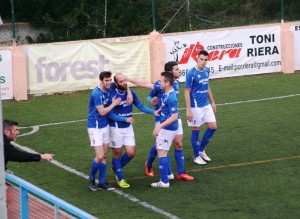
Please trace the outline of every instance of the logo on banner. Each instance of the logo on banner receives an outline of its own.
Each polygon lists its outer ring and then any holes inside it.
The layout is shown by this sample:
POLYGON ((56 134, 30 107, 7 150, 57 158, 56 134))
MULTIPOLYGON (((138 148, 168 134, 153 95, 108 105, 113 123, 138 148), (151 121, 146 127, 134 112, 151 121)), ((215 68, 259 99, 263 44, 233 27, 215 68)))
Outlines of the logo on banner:
MULTIPOLYGON (((0 82, 1 84, 5 83, 6 79, 5 81, 5 76, 1 75, 0 78, 0 82)), ((0 53, 0 62, 2 62, 2 56, 0 53)))
MULTIPOLYGON (((172 54, 174 58, 174 61, 177 61, 179 65, 180 64, 187 64, 191 58, 196 62, 198 61, 198 55, 200 51, 205 49, 204 45, 198 42, 195 44, 190 44, 189 47, 185 48, 185 49, 179 61, 178 56, 178 52, 185 47, 186 47, 186 44, 183 44, 178 41, 175 41, 172 50, 173 51, 169 53, 172 54)), ((217 49, 209 52, 208 61, 222 60, 225 56, 231 59, 235 58, 239 58, 242 48, 230 48, 228 49, 217 49)))
POLYGON ((266 56, 272 55, 276 54, 279 55, 279 51, 276 45, 274 46, 272 46, 269 44, 277 42, 275 40, 275 34, 267 34, 263 35, 259 35, 255 36, 255 35, 249 37, 251 40, 251 44, 253 45, 257 44, 258 45, 263 45, 260 47, 252 48, 248 48, 247 51, 247 57, 266 56))
POLYGON ((198 42, 195 44, 190 44, 190 46, 184 50, 184 52, 179 62, 179 64, 184 64, 188 63, 189 59, 191 58, 195 60, 196 63, 197 61, 197 57, 200 51, 203 50, 204 50, 204 46, 202 45, 198 42))
POLYGON ((186 44, 185 43, 183 44, 178 41, 174 41, 174 45, 173 45, 171 53, 170 51, 171 56, 172 54, 174 58, 174 61, 178 62, 178 55, 179 51, 183 49, 185 46, 186 48, 186 44))
POLYGON ((37 73, 37 83, 43 83, 44 76, 47 81, 52 82, 63 81, 67 81, 69 76, 76 80, 93 79, 98 77, 99 73, 104 70, 104 65, 110 62, 104 59, 106 58, 102 55, 100 55, 97 60, 86 60, 88 61, 77 60, 73 62, 64 62, 60 63, 53 61, 49 62, 47 57, 40 57, 37 61, 36 65, 37 73))

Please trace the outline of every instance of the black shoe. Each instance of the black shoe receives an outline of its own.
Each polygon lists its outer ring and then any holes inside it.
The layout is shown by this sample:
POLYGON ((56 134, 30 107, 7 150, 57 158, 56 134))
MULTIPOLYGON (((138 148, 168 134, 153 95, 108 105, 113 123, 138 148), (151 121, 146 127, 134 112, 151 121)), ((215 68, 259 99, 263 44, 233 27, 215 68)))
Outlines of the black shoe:
POLYGON ((97 191, 98 189, 95 182, 95 179, 91 180, 90 178, 89 183, 89 189, 92 191, 97 191))
POLYGON ((101 190, 109 190, 107 191, 115 190, 115 188, 111 186, 106 182, 103 184, 98 184, 98 189, 101 190))

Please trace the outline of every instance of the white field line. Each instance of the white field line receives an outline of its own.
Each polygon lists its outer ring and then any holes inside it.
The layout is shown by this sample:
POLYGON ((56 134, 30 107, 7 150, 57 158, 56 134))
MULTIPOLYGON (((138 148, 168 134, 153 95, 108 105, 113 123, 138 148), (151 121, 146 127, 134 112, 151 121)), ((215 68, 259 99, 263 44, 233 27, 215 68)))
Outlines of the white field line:
MULTIPOLYGON (((178 219, 180 218, 175 215, 173 215, 163 210, 152 205, 142 201, 129 194, 123 192, 120 190, 117 189, 113 190, 113 192, 126 198, 131 201, 148 209, 158 213, 161 215, 163 215, 171 219, 178 219)), ((53 160, 49 162, 69 172, 82 177, 86 179, 89 179, 89 176, 72 168, 65 165, 61 163, 56 160, 53 160)), ((30 153, 39 153, 29 148, 18 144, 19 143, 13 142, 12 143, 14 146, 30 153)))
MULTIPOLYGON (((140 200, 132 196, 121 191, 116 189, 114 192, 126 198, 131 201, 136 203, 146 208, 156 212, 169 218, 175 219, 179 218, 178 217, 167 212, 154 206, 140 200)), ((287 98, 292 97, 299 96, 300 94, 295 94, 291 95, 281 96, 252 100, 249 100, 234 102, 225 103, 221 104, 217 104, 217 106, 220 106, 237 104, 253 102, 257 102, 270 100, 287 98)), ((45 124, 31 126, 32 130, 28 133, 19 136, 19 137, 32 134, 38 131, 39 127, 48 126, 59 125, 71 123, 82 122, 87 120, 85 119, 81 119, 83 120, 77 120, 61 122, 45 124)), ((51 163, 70 172, 82 177, 86 179, 90 176, 88 176, 82 173, 55 160, 52 160, 51 163)), ((14 142, 13 143, 14 145, 19 148, 23 150, 27 151, 31 153, 38 153, 28 147, 22 146, 14 142)), ((135 115, 145 114, 142 112, 138 112, 140 113, 132 113, 135 115)), ((20 127, 20 129, 29 128, 31 127, 20 127)), ((187 108, 181 108, 178 110, 184 110, 187 108)))
MULTIPOLYGON (((257 102, 266 101, 270 100, 281 99, 293 97, 300 96, 300 94, 293 94, 291 95, 281 96, 266 98, 259 99, 249 100, 242 101, 232 102, 217 104, 217 106, 222 106, 238 104, 246 103, 257 102)), ((82 122, 87 120, 85 119, 80 119, 82 120, 77 120, 61 122, 52 123, 46 124, 36 125, 31 127, 32 128, 40 126, 40 127, 47 126, 59 125, 71 123, 82 122)), ((140 112, 136 113, 133 113, 133 115, 139 115, 144 114, 146 113, 140 112)), ((19 127, 20 129, 29 128, 31 128, 29 127, 19 127)), ((186 110, 186 108, 179 108, 179 110, 186 110)), ((22 135, 20 135, 20 137, 26 135, 24 134, 22 135)), ((34 129, 32 132, 34 133, 34 129)))

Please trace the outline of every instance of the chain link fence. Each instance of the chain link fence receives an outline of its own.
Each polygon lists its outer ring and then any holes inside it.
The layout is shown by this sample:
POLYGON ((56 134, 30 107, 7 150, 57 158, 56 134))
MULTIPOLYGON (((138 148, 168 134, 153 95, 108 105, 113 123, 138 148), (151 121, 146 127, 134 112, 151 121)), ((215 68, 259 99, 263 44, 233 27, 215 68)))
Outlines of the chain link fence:
POLYGON ((116 1, 108 0, 50 0, 0 0, 0 46, 4 45, 54 42, 90 39, 139 35, 148 35, 154 28, 161 33, 178 32, 248 25, 279 22, 284 17, 285 21, 291 21, 300 20, 300 1, 296 0, 233 0, 229 1, 213 0, 180 0, 176 1, 170 0, 120 0, 116 1))

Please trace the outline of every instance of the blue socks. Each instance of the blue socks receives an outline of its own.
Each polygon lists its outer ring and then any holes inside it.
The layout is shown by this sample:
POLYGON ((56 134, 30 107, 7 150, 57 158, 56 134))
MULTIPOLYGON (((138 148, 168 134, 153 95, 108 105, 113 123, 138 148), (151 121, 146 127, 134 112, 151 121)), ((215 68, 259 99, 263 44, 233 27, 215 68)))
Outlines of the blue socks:
POLYGON ((208 128, 205 132, 202 138, 201 145, 200 143, 199 151, 203 151, 208 143, 209 143, 212 137, 216 130, 217 129, 214 129, 208 128))
POLYGON ((121 158, 120 160, 121 164, 121 168, 122 168, 129 163, 132 158, 133 157, 128 157, 126 153, 124 153, 121 158))
POLYGON ((168 161, 168 174, 169 176, 172 172, 170 160, 170 157, 168 153, 167 157, 168 161))
POLYGON ((157 152, 156 147, 157 146, 153 145, 150 150, 150 151, 147 161, 147 166, 151 168, 155 159, 157 155, 157 152))
POLYGON ((116 158, 112 158, 112 160, 113 170, 116 175, 118 179, 118 181, 121 181, 123 179, 122 170, 121 164, 121 160, 116 158))
MULTIPOLYGON (((147 166, 150 168, 152 168, 153 163, 156 158, 157 154, 156 145, 153 145, 150 150, 150 151, 147 161, 147 166)), ((168 166, 168 174, 169 176, 172 172, 171 166, 170 159, 169 155, 167 155, 169 165, 168 166)))
POLYGON ((178 174, 183 174, 184 172, 184 157, 183 150, 176 150, 174 151, 175 159, 177 164, 177 168, 178 174))
POLYGON ((128 164, 132 158, 128 157, 126 153, 124 153, 121 158, 122 159, 112 158, 112 160, 113 170, 118 178, 118 181, 121 181, 123 179, 122 168, 128 164))
POLYGON ((107 165, 103 163, 99 163, 99 164, 93 159, 92 163, 91 170, 89 178, 92 180, 96 178, 96 174, 99 169, 99 184, 103 184, 105 183, 106 169, 107 165))
POLYGON ((92 180, 95 179, 97 171, 98 171, 98 163, 94 160, 96 159, 93 159, 91 167, 90 176, 88 177, 92 180))
POLYGON ((158 158, 159 165, 159 169, 160 173, 161 181, 165 183, 168 183, 168 170, 169 162, 167 157, 160 157, 162 158, 158 158))
POLYGON ((99 184, 103 184, 105 183, 105 179, 106 173, 107 165, 103 163, 101 163, 98 165, 99 171, 99 184))
POLYGON ((192 130, 191 137, 191 142, 193 149, 194 154, 194 158, 198 157, 199 155, 199 136, 200 130, 192 130))

